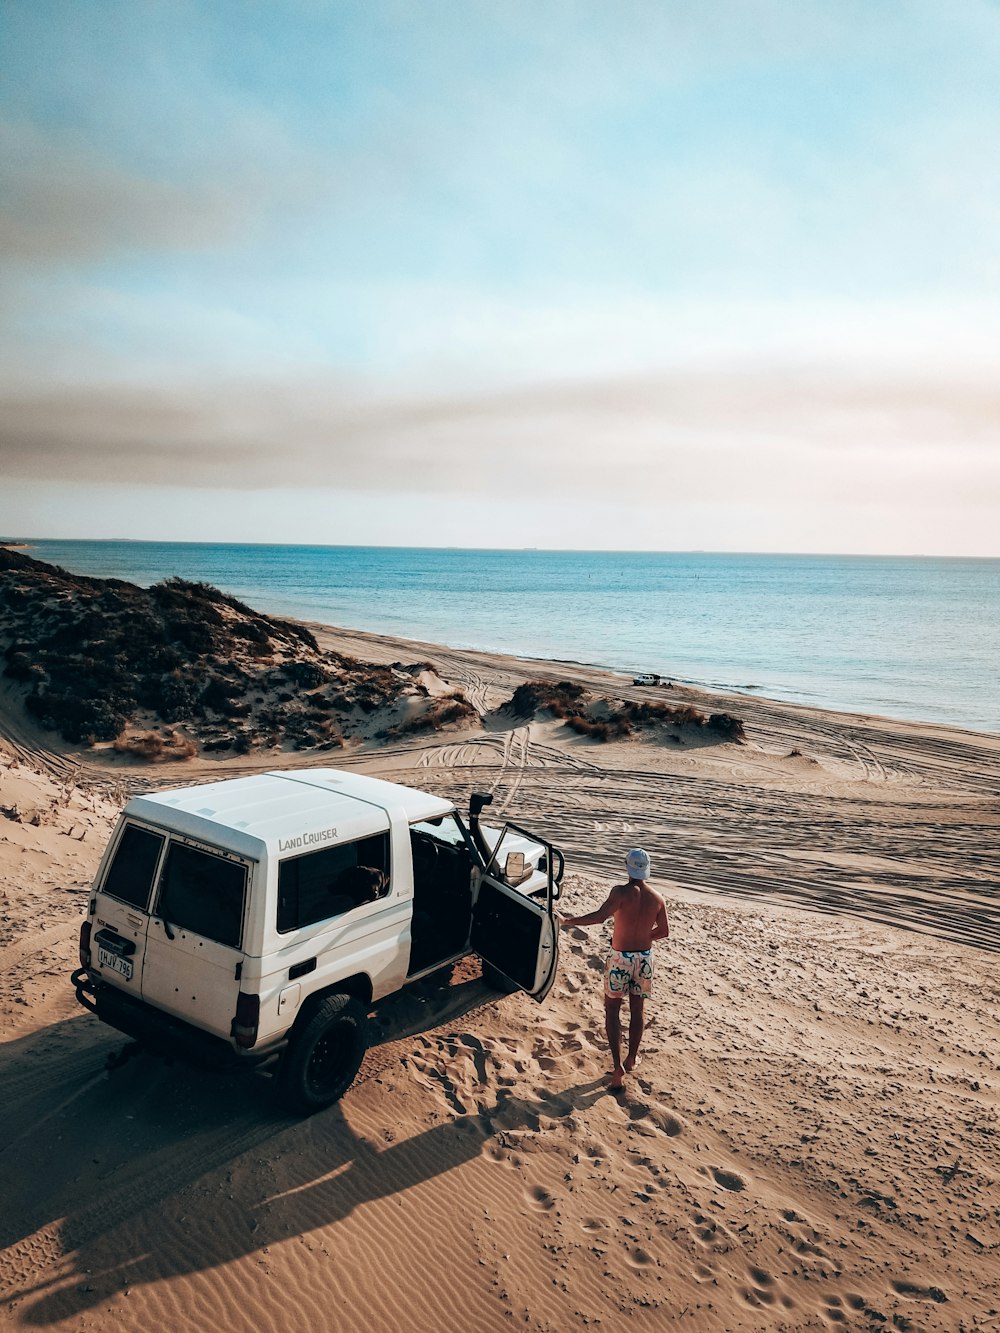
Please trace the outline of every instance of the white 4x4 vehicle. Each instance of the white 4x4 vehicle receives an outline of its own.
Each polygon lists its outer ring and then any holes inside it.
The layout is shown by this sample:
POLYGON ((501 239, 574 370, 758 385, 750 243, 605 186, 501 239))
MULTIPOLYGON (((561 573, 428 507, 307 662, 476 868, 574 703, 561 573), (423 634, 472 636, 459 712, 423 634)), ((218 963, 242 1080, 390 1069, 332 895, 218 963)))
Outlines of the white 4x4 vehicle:
POLYGON ((466 825, 448 800, 395 784, 329 768, 265 773, 135 798, 128 802, 103 857, 80 934, 80 968, 72 974, 78 1001, 105 1021, 159 1054, 211 1062, 253 1064, 277 1060, 276 1085, 287 1108, 307 1114, 333 1103, 350 1086, 364 1057, 369 1008, 385 996, 475 951, 488 973, 542 1001, 554 983, 559 937, 553 911, 565 862, 559 850, 508 822, 500 831, 479 825, 479 812, 491 797, 474 794, 466 825))

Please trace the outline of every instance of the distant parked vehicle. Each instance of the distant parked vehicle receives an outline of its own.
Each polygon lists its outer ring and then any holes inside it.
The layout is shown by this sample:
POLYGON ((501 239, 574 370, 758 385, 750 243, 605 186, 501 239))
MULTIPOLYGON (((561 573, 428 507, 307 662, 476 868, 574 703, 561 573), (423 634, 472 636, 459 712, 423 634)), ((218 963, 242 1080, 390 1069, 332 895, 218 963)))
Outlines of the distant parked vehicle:
POLYGON ((652 673, 640 673, 633 678, 633 684, 639 686, 659 685, 661 682, 661 678, 658 674, 652 673))

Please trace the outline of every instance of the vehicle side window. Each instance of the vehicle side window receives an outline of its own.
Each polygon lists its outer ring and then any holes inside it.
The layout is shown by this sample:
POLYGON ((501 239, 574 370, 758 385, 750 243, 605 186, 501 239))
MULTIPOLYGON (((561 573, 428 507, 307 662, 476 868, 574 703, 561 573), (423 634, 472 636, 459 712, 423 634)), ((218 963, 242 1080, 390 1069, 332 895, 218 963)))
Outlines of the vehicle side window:
POLYGON ((146 910, 155 871, 165 837, 133 825, 128 825, 122 835, 104 880, 102 891, 115 899, 141 910, 146 910))
POLYGON ((247 873, 247 865, 177 842, 171 842, 161 876, 156 911, 168 923, 233 948, 239 947, 241 941, 247 873))
POLYGON ((389 834, 383 833, 351 843, 341 844, 282 861, 279 867, 277 929, 283 933, 337 916, 386 895, 389 882, 389 834))

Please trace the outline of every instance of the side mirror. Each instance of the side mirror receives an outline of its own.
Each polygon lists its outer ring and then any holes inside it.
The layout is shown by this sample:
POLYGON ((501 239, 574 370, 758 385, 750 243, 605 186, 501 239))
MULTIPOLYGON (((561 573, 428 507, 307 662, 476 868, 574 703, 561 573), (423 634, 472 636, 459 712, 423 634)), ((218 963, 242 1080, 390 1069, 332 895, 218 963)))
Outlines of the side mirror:
POLYGON ((505 860, 504 877, 509 886, 515 887, 527 877, 525 863, 525 854, 521 852, 509 852, 505 860))

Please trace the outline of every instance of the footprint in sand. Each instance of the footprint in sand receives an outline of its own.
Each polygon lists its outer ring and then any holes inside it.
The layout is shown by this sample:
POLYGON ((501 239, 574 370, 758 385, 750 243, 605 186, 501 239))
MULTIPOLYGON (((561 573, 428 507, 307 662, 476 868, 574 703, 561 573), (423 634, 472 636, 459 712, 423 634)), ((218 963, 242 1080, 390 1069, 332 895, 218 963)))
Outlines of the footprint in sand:
POLYGON ((585 1218, 582 1224, 582 1229, 589 1233, 596 1233, 606 1228, 608 1224, 607 1219, 596 1217, 585 1218))
POLYGON ((716 1183, 726 1190, 733 1192, 742 1192, 746 1187, 746 1180, 736 1172, 721 1168, 713 1167, 711 1171, 716 1183))
POLYGON ((555 1199, 547 1190, 540 1186, 532 1186, 526 1192, 526 1198, 530 1205, 539 1211, 547 1212, 555 1208, 555 1199))
POLYGON ((626 1108, 630 1123, 629 1128, 647 1137, 653 1137, 659 1132, 673 1138, 680 1135, 685 1127, 678 1118, 662 1107, 648 1105, 638 1101, 626 1103, 626 1108))
POLYGON ((585 1156, 594 1161, 602 1160, 608 1156, 608 1146, 599 1140, 595 1140, 583 1146, 582 1152, 585 1156))
POLYGON ((639 1270, 655 1265, 656 1261, 648 1252, 641 1247, 636 1246, 632 1247, 628 1247, 626 1251, 626 1261, 630 1267, 639 1270))
POLYGON ((899 1295, 913 1300, 930 1301, 937 1303, 944 1303, 948 1301, 946 1294, 939 1288, 935 1286, 923 1286, 904 1280, 892 1282, 893 1288, 899 1295))
POLYGON ((773 1289, 774 1285, 774 1280, 766 1271, 758 1267, 752 1266, 749 1270, 749 1276, 753 1285, 751 1289, 755 1303, 769 1305, 775 1303, 776 1295, 773 1289))
POLYGON ((835 1295, 829 1295, 824 1298, 825 1309, 823 1312, 828 1320, 832 1323, 839 1324, 847 1322, 847 1317, 841 1306, 841 1301, 839 1297, 835 1295))

